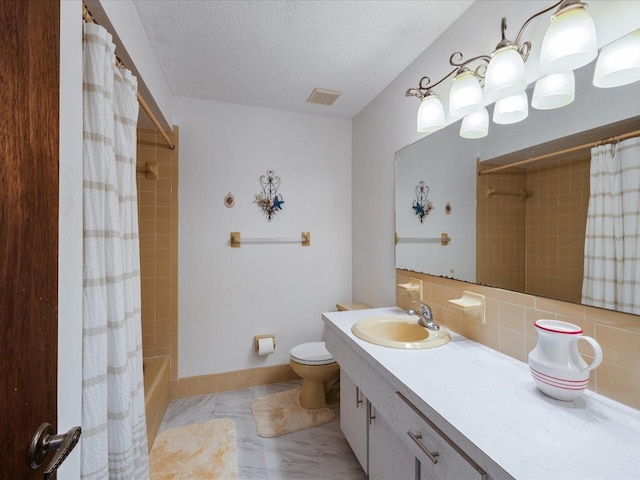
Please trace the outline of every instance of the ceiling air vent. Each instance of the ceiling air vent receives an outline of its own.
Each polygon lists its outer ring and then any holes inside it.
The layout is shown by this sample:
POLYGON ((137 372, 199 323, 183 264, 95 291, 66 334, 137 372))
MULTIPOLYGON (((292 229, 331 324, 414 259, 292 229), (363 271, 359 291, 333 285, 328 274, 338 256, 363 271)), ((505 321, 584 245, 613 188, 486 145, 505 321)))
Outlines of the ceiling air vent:
POLYGON ((342 92, 338 91, 320 88, 315 88, 310 95, 307 100, 308 103, 311 103, 325 105, 332 105, 342 92))

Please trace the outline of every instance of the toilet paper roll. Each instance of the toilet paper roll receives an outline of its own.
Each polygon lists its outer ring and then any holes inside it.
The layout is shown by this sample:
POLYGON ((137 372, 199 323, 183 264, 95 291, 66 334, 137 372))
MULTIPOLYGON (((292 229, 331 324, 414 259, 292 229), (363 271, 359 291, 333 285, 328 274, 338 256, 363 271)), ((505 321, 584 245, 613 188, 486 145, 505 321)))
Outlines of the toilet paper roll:
POLYGON ((274 352, 274 343, 272 337, 265 338, 258 338, 258 356, 264 356, 270 354, 274 352))

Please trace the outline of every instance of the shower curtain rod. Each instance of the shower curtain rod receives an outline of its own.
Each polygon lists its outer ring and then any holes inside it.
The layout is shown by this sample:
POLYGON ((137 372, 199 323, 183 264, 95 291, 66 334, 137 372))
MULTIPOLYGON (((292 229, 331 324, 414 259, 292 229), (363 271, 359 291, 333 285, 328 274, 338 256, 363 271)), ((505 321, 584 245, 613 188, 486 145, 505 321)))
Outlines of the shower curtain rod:
POLYGON ((509 164, 503 165, 478 172, 479 175, 483 175, 526 164, 536 161, 556 156, 602 145, 609 143, 616 142, 635 137, 640 136, 640 130, 636 130, 634 131, 623 134, 612 136, 596 142, 592 142, 546 154, 534 157, 509 164))
MULTIPOLYGON (((148 116, 156 128, 162 136, 171 150, 175 150, 176 146, 168 135, 164 130, 155 116, 139 92, 137 92, 137 99, 140 106, 148 116)), ((97 24, 91 14, 83 2, 83 19, 85 22, 97 24)), ((116 66, 120 68, 124 66, 121 60, 116 55, 116 66)))

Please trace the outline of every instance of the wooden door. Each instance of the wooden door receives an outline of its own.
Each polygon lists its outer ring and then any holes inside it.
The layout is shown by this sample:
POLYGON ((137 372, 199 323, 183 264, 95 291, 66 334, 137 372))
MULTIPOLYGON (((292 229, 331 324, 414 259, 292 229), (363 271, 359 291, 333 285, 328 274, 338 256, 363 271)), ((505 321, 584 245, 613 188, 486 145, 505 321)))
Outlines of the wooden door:
POLYGON ((29 467, 27 453, 31 438, 41 423, 48 422, 56 426, 57 404, 57 305, 59 110, 60 0, 2 0, 0 4, 0 38, 2 61, 0 65, 0 381, 0 433, 3 437, 0 449, 0 479, 42 478, 42 468, 35 472, 29 467))

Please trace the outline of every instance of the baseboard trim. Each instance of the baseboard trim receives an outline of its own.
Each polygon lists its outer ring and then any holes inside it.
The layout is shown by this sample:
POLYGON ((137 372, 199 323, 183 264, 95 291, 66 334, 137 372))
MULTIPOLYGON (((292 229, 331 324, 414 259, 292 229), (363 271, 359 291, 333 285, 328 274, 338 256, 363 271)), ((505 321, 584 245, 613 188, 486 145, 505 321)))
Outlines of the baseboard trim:
POLYGON ((301 378, 292 370, 289 364, 247 369, 213 374, 182 378, 171 381, 171 399, 178 399, 215 393, 236 390, 274 383, 284 382, 301 378))

